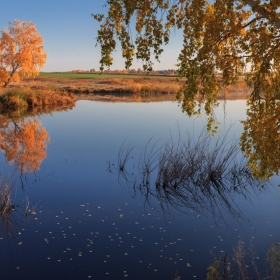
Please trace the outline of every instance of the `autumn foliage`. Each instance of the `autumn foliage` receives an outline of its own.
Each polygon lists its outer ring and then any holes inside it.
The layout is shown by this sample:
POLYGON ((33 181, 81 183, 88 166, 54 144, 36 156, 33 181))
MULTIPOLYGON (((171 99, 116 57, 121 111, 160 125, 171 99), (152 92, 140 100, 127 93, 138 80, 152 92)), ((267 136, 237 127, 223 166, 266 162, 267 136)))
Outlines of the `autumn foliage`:
POLYGON ((134 58, 143 62, 143 70, 150 72, 155 61, 159 61, 165 45, 171 41, 175 30, 183 30, 178 35, 182 41, 181 49, 178 53, 177 73, 185 81, 176 97, 181 103, 182 109, 189 115, 201 113, 201 108, 196 101, 196 96, 200 95, 205 101, 204 109, 209 118, 210 129, 215 117, 213 111, 218 105, 218 92, 223 86, 234 85, 239 79, 244 77, 245 66, 249 70, 245 76, 246 80, 252 85, 251 95, 256 99, 261 99, 264 91, 274 97, 280 90, 280 18, 279 13, 280 1, 256 0, 181 0, 177 1, 161 0, 147 0, 143 1, 127 0, 107 0, 105 5, 107 10, 106 14, 94 14, 93 16, 100 24, 96 39, 101 51, 100 67, 101 71, 113 64, 113 52, 116 48, 119 40, 125 62, 126 68, 130 67, 134 58))
POLYGON ((241 148, 248 160, 248 165, 252 171, 253 176, 261 180, 271 178, 274 174, 279 175, 280 165, 280 139, 279 126, 280 104, 279 100, 273 99, 266 95, 266 102, 262 101, 263 102, 248 100, 247 119, 243 123, 244 129, 240 141, 241 148))
POLYGON ((34 76, 39 74, 39 69, 43 67, 46 61, 47 56, 42 45, 43 39, 35 27, 35 23, 16 20, 12 23, 10 23, 8 27, 3 30, 0 39, 0 86, 6 87, 11 82, 18 82, 23 76, 34 76))

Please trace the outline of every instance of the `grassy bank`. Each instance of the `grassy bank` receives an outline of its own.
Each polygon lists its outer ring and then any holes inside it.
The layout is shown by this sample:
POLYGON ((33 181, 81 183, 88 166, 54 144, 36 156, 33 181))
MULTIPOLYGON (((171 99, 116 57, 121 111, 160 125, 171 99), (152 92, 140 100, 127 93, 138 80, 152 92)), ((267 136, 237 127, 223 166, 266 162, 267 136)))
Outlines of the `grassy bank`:
POLYGON ((46 90, 34 90, 27 88, 12 88, 14 89, 9 89, 2 93, 0 97, 0 109, 12 109, 24 107, 26 108, 31 107, 48 107, 68 105, 74 105, 75 101, 75 97, 74 94, 69 93, 59 90, 50 89, 46 90))
MULTIPOLYGON (((184 81, 177 81, 175 77, 170 77, 154 76, 152 79, 150 76, 132 75, 112 75, 106 74, 102 75, 96 74, 85 74, 57 73, 59 74, 45 73, 51 76, 39 76, 35 78, 27 78, 19 83, 14 83, 9 86, 10 89, 26 88, 26 87, 36 91, 45 91, 55 89, 78 95, 86 95, 90 96, 103 95, 110 95, 114 98, 125 95, 136 95, 142 97, 160 95, 167 97, 169 101, 171 95, 174 101, 175 100, 175 96, 184 81), (80 78, 75 78, 76 74, 80 78), (84 74, 87 78, 82 78, 84 74), (92 76, 96 78, 88 78, 92 76)), ((250 93, 250 89, 244 81, 245 80, 241 80, 233 86, 224 87, 219 93, 219 99, 246 99, 250 93)))
POLYGON ((167 78, 174 79, 175 75, 156 75, 148 74, 150 75, 142 74, 111 74, 101 73, 103 74, 95 73, 71 73, 67 72, 63 73, 64 72, 55 73, 41 72, 39 76, 40 77, 50 77, 57 78, 86 79, 97 79, 118 78, 124 78, 128 79, 133 78, 145 78, 150 79, 167 78))
POLYGON ((18 84, 14 83, 9 86, 12 88, 28 87, 35 90, 44 90, 49 88, 51 89, 55 88, 60 90, 78 94, 94 94, 105 93, 112 94, 110 93, 121 94, 135 94, 139 93, 146 94, 176 94, 180 87, 182 82, 178 82, 175 78, 165 78, 159 77, 151 79, 151 78, 141 76, 135 77, 129 76, 123 79, 121 75, 109 77, 107 74, 105 79, 103 76, 95 75, 99 78, 90 79, 92 78, 57 77, 53 76, 45 77, 27 78, 18 84))

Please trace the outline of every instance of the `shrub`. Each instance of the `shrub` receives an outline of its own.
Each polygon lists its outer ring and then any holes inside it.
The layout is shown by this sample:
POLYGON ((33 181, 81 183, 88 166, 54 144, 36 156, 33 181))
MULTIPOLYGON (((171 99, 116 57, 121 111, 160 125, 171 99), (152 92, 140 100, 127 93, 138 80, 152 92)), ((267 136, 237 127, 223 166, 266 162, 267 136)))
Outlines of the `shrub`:
POLYGON ((75 103, 75 96, 71 93, 67 93, 63 91, 55 90, 37 91, 25 89, 19 89, 15 90, 10 90, 4 93, 0 98, 0 106, 6 109, 26 107, 40 107, 51 106, 72 105, 75 103))

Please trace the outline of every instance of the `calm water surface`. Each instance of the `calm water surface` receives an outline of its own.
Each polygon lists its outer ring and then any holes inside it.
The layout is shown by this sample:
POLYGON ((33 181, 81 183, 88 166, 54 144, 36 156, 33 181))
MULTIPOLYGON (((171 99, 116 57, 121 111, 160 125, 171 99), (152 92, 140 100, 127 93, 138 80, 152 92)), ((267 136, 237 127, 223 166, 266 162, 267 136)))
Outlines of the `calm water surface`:
MULTIPOLYGON (((174 279, 177 275, 184 279, 206 279, 207 267, 226 252, 231 257, 233 248, 241 239, 247 249, 252 241, 259 257, 258 262, 262 270, 267 250, 272 243, 280 241, 280 226, 279 222, 280 204, 276 177, 269 190, 259 194, 252 191, 251 202, 235 194, 236 207, 246 216, 245 220, 236 219, 224 209, 220 218, 211 214, 204 216, 185 208, 183 213, 175 210, 170 214, 159 211, 157 200, 151 199, 151 205, 145 204, 145 197, 139 192, 134 192, 129 184, 119 184, 117 172, 108 173, 108 163, 115 163, 121 146, 130 145, 140 150, 146 145, 149 140, 166 142, 171 136, 175 142, 180 133, 181 140, 187 132, 195 138, 206 124, 205 117, 190 118, 183 113, 176 103, 169 102, 155 103, 107 103, 88 101, 78 101, 75 108, 66 112, 60 112, 38 117, 49 134, 50 140, 47 150, 47 156, 43 161, 38 172, 26 174, 23 178, 24 191, 17 172, 13 174, 16 209, 11 223, 12 233, 8 233, 2 225, 0 233, 0 263, 1 279, 120 279, 124 278, 137 279, 174 279), (23 215, 26 205, 26 195, 31 206, 36 206, 36 215, 31 215, 27 218, 23 215)), ((231 126, 230 137, 238 138, 242 132, 241 120, 246 118, 246 101, 227 101, 226 107, 221 106, 216 112, 222 134, 231 126)), ((4 155, 0 154, 0 162, 5 168, 6 173, 12 172, 13 167, 7 164, 4 155)))

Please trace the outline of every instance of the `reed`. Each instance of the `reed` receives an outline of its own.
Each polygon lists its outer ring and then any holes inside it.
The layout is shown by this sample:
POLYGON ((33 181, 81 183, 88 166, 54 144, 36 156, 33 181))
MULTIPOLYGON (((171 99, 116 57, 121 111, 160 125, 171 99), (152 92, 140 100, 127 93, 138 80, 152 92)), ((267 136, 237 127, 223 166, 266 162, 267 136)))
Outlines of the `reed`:
POLYGON ((8 213, 13 210, 14 210, 14 206, 12 202, 11 201, 11 195, 10 197, 11 189, 11 180, 10 178, 6 179, 1 173, 0 178, 0 215, 3 217, 8 213))
POLYGON ((208 272, 206 280, 219 280, 240 279, 244 280, 249 279, 280 279, 280 243, 277 242, 272 244, 269 248, 267 252, 264 265, 266 269, 260 269, 260 264, 257 264, 256 259, 256 253, 251 242, 249 249, 246 250, 242 241, 240 239, 238 243, 233 249, 233 255, 229 258, 226 253, 220 258, 215 260, 213 264, 208 267, 209 272, 208 272))
POLYGON ((196 141, 189 135, 183 140, 173 141, 172 139, 164 144, 150 140, 140 154, 132 156, 134 149, 122 147, 118 155, 117 165, 115 170, 118 174, 120 183, 132 186, 135 193, 139 192, 146 197, 146 202, 153 208, 152 201, 158 201, 162 212, 167 213, 177 210, 184 212, 192 211, 204 215, 212 214, 216 218, 223 218, 225 213, 231 213, 237 220, 246 218, 239 209, 234 196, 238 195, 250 201, 252 195, 260 193, 266 190, 266 186, 269 182, 260 182, 252 176, 250 170, 246 165, 244 158, 238 153, 240 152, 238 139, 229 139, 228 133, 222 136, 213 138, 204 129, 196 141))
POLYGON ((12 186, 11 177, 8 177, 4 176, 4 171, 3 169, 0 175, 0 218, 1 216, 0 231, 2 231, 4 235, 5 234, 12 234, 13 224, 16 223, 16 218, 14 214, 15 207, 13 203, 12 204, 11 193, 12 186))

